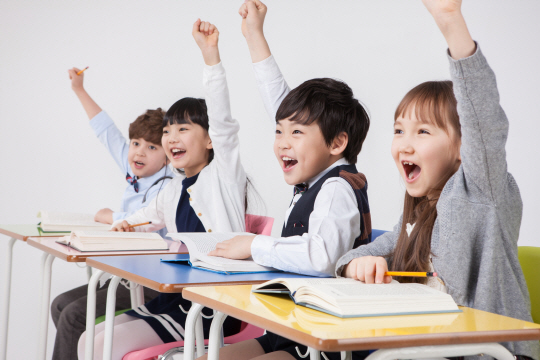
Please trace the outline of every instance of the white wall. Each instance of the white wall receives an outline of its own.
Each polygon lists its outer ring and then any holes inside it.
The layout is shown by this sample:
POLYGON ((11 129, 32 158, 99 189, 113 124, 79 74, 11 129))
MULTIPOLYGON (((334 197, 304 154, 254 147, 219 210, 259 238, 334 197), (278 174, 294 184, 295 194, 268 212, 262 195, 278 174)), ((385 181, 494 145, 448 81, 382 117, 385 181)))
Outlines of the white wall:
MULTIPOLYGON (((35 223, 37 210, 50 209, 92 213, 103 207, 118 208, 125 184, 124 177, 91 132, 85 115, 70 87, 66 69, 74 66, 91 68, 85 73, 87 90, 127 135, 128 124, 147 108, 167 107, 184 96, 203 96, 201 82, 202 58, 191 36, 191 26, 197 17, 216 23, 221 33, 220 45, 223 62, 228 72, 233 114, 241 122, 242 161, 265 201, 268 215, 275 217, 274 233, 278 234, 292 191, 285 183, 272 151, 273 134, 254 83, 247 46, 240 32, 240 19, 236 12, 243 1, 143 1, 139 0, 57 1, 5 0, 0 3, 0 186, 1 192, 0 223, 35 223)), ((312 77, 334 77, 346 81, 369 110, 372 117, 372 125, 359 160, 358 169, 367 175, 374 228, 390 229, 400 216, 404 189, 390 155, 394 109, 406 91, 422 81, 448 78, 445 41, 420 1, 385 0, 343 1, 304 0, 300 1, 269 1, 266 30, 271 48, 291 88, 312 77)), ((540 246, 535 225, 540 214, 538 144, 540 129, 540 76, 537 67, 540 62, 540 24, 537 20, 540 5, 538 1, 465 0, 464 12, 474 38, 478 40, 497 75, 502 103, 511 122, 507 148, 509 167, 520 187, 524 203, 524 213, 519 244, 540 246)), ((40 251, 18 242, 15 248, 8 358, 33 358, 37 345, 37 296, 40 251)), ((85 281, 85 270, 58 260, 53 265, 52 297, 85 281)), ((49 341, 50 357, 55 331, 51 323, 49 341)), ((1 253, 5 251, 7 237, 0 236, 1 253)))

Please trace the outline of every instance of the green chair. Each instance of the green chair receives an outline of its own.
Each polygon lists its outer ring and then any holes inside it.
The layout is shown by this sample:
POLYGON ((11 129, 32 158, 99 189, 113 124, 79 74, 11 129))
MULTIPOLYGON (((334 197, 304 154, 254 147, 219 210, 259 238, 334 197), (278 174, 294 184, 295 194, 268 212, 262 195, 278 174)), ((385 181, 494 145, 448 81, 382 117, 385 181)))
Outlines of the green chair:
POLYGON ((531 314, 534 322, 540 324, 540 247, 522 246, 518 246, 518 256, 521 266, 529 290, 531 305, 531 314))
MULTIPOLYGON (((95 325, 96 325, 104 321, 105 321, 105 315, 104 315, 97 317, 95 321, 95 325)), ((115 316, 117 316, 121 314, 130 310, 131 309, 122 309, 124 310, 119 310, 115 312, 115 316)))

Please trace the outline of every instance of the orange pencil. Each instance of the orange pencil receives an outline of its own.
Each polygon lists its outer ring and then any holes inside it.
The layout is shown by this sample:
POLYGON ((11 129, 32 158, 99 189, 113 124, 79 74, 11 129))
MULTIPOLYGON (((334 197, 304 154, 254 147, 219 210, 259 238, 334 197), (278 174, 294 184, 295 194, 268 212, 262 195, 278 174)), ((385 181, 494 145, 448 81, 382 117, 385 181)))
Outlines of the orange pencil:
POLYGON ((385 276, 399 276, 418 277, 437 277, 437 273, 435 272, 407 272, 391 271, 387 271, 389 272, 385 272, 385 276))
POLYGON ((148 222, 142 223, 130 225, 128 226, 131 228, 139 226, 151 224, 152 222, 150 221, 148 222))
POLYGON ((83 72, 89 68, 89 66, 87 66, 87 67, 82 70, 81 69, 78 73, 77 71, 77 75, 79 75, 83 73, 83 72))

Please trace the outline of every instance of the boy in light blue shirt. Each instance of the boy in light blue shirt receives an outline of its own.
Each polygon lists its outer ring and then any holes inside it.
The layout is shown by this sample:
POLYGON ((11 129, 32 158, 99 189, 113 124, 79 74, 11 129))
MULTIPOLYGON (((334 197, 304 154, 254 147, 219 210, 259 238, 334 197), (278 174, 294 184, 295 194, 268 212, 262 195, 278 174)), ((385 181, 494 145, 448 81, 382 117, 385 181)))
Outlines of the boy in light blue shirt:
MULTIPOLYGON (((107 208, 99 210, 95 216, 95 221, 110 224, 117 220, 125 218, 148 205, 171 178, 172 172, 167 172, 167 159, 161 144, 164 111, 160 108, 147 111, 129 125, 129 144, 110 117, 96 104, 83 87, 84 74, 76 75, 81 70, 74 68, 68 71, 72 88, 79 99, 90 120, 90 124, 99 140, 107 149, 121 170, 121 174, 128 183, 123 195, 121 208, 118 212, 107 208)), ((87 284, 57 296, 51 306, 51 315, 57 330, 52 359, 76 359, 78 338, 86 329, 86 308, 87 284)), ((120 285, 117 291, 116 311, 126 309, 131 307, 129 290, 120 285)), ((108 283, 97 291, 96 316, 104 315, 108 283)), ((144 289, 145 303, 151 300, 159 294, 149 289, 144 289)), ((165 236, 166 231, 164 228, 160 235, 165 236)))
POLYGON ((129 134, 130 140, 129 145, 120 131, 106 112, 102 111, 90 119, 90 125, 100 141, 108 150, 110 154, 125 175, 128 184, 122 198, 122 205, 120 211, 114 211, 107 208, 99 210, 94 219, 99 222, 110 224, 117 220, 124 219, 149 203, 171 178, 172 171, 167 174, 166 157, 161 145, 162 125, 164 112, 159 108, 155 110, 147 110, 145 114, 138 117, 130 126, 129 134))

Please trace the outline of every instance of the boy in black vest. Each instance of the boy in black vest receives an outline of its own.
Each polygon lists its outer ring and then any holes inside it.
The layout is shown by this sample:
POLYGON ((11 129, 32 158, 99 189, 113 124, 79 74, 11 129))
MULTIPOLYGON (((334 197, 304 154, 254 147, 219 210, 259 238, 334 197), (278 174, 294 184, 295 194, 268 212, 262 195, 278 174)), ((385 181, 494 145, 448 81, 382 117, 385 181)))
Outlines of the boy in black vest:
MULTIPOLYGON (((333 276, 337 260, 350 249, 371 242, 371 224, 365 175, 357 172, 355 164, 369 128, 369 118, 364 108, 353 96, 352 91, 345 83, 328 78, 312 79, 290 91, 270 51, 262 30, 267 7, 258 0, 251 0, 242 5, 240 13, 243 18, 242 31, 248 43, 260 92, 268 113, 276 120, 276 132, 274 151, 288 184, 295 185, 294 196, 287 213, 281 236, 277 238, 266 236, 239 236, 219 244, 215 250, 208 254, 234 259, 244 259, 251 256, 256 263, 286 271, 315 276, 333 276)), ((306 347, 272 333, 268 333, 255 340, 244 341, 221 349, 220 359, 246 359, 278 355, 282 358, 299 358, 296 348, 305 353, 306 347), (269 355, 277 350, 281 353, 269 355)), ((340 353, 327 353, 326 357, 340 359, 340 353)))

